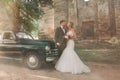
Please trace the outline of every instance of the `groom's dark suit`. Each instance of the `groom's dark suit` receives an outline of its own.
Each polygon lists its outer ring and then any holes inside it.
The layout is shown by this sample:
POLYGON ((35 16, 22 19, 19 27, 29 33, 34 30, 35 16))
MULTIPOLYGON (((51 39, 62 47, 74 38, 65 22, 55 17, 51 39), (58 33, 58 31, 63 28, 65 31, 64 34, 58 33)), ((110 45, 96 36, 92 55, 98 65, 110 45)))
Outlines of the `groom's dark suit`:
POLYGON ((61 27, 57 27, 59 28, 56 28, 55 35, 55 39, 56 43, 59 43, 60 45, 58 47, 59 56, 61 56, 62 53, 66 46, 67 38, 66 40, 64 36, 66 35, 67 30, 61 27))

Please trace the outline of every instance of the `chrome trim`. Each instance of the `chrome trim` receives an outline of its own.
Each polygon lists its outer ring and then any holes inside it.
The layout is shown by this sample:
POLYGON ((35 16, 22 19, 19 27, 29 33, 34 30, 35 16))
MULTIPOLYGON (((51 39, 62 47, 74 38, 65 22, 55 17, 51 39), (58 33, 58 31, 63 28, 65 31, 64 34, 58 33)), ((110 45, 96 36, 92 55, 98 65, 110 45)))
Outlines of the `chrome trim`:
POLYGON ((45 54, 49 55, 58 55, 58 49, 51 49, 50 51, 45 54))

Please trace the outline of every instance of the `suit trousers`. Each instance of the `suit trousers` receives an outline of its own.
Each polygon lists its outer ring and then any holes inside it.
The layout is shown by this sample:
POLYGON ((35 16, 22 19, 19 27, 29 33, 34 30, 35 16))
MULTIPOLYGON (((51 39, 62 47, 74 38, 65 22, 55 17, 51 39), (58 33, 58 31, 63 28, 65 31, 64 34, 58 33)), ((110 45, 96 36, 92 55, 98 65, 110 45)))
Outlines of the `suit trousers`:
POLYGON ((66 44, 61 44, 63 45, 58 46, 58 51, 59 57, 60 57, 62 53, 66 46, 66 44))

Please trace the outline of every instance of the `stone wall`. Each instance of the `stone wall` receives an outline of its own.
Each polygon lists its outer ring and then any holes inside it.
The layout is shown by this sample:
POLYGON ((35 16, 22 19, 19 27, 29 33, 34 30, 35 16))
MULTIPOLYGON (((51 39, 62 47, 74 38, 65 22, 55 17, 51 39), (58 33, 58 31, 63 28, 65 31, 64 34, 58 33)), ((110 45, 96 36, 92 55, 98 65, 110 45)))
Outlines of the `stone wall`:
POLYGON ((120 27, 120 17, 119 19, 120 13, 120 1, 118 0, 90 0, 90 1, 86 3, 86 2, 83 1, 85 0, 63 0, 65 1, 60 0, 56 0, 55 3, 55 28, 58 24, 59 26, 59 21, 62 19, 66 19, 66 20, 74 22, 76 30, 77 30, 78 36, 79 38, 82 37, 86 36, 91 37, 95 36, 94 37, 94 38, 103 39, 108 39, 112 37, 110 36, 114 36, 113 33, 116 34, 120 35, 120 31, 118 30, 120 30, 119 25, 120 27), (94 34, 95 35, 89 35, 89 32, 90 34, 92 30, 94 34), (116 32, 115 31, 116 29, 116 32), (84 34, 85 33, 87 34, 84 34))
POLYGON ((117 36, 120 37, 120 0, 115 0, 115 14, 116 24, 117 36))
POLYGON ((67 0, 62 0, 64 1, 58 0, 54 0, 54 8, 51 9, 46 7, 43 8, 45 12, 45 15, 40 19, 39 20, 39 28, 40 38, 42 38, 46 39, 48 36, 48 38, 52 38, 53 40, 54 36, 55 28, 60 26, 60 20, 68 20, 68 4, 67 0))
POLYGON ((68 20, 68 0, 54 0, 54 5, 55 3, 54 7, 54 11, 55 11, 54 15, 55 17, 54 16, 55 22, 54 20, 55 27, 59 27, 59 24, 60 20, 68 20))
POLYGON ((44 10, 45 14, 44 15, 40 20, 39 18, 39 30, 40 38, 48 38, 46 37, 53 38, 54 36, 54 9, 53 8, 49 8, 45 7, 44 10))
POLYGON ((13 9, 5 3, 4 4, 1 0, 0 2, 0 30, 11 30, 9 29, 13 30, 14 26, 14 18, 15 20, 13 9))
POLYGON ((40 20, 40 30, 42 27, 44 28, 46 33, 50 35, 53 35, 54 33, 54 29, 60 25, 59 22, 64 19, 64 20, 71 21, 73 22, 79 39, 109 39, 113 36, 114 36, 118 35, 116 36, 120 37, 120 0, 91 0, 88 2, 87 3, 82 0, 54 0, 54 9, 51 10, 47 9, 45 14, 42 20, 40 20), (52 34, 49 32, 50 31, 52 32, 52 34), (50 30, 51 28, 53 30, 50 30), (117 35, 112 35, 115 34, 117 35))
POLYGON ((97 31, 99 38, 100 39, 105 39, 110 38, 110 29, 109 31, 110 26, 110 22, 109 9, 109 5, 108 0, 102 0, 104 1, 99 1, 97 2, 98 8, 98 24, 97 28, 98 26, 97 30, 98 32, 97 31))

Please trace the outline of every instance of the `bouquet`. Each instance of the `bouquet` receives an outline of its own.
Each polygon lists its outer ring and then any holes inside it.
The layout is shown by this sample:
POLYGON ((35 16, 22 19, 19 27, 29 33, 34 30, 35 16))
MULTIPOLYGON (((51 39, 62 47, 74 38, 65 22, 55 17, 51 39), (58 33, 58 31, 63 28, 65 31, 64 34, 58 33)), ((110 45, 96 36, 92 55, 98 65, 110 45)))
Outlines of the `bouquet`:
POLYGON ((67 39, 70 39, 71 37, 71 35, 69 31, 64 37, 67 39))

